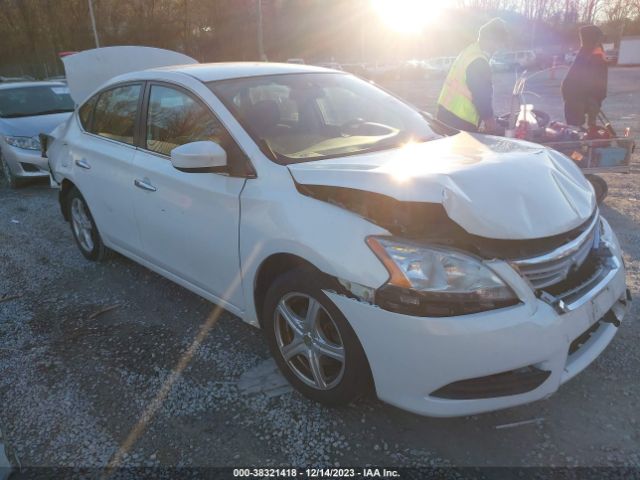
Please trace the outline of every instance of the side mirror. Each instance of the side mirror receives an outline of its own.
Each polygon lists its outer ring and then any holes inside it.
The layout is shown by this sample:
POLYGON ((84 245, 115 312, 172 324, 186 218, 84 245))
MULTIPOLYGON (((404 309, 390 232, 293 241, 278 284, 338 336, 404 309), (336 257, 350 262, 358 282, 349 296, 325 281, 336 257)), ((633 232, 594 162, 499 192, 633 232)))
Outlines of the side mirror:
POLYGON ((172 164, 176 169, 187 172, 210 171, 213 169, 220 169, 227 166, 227 158, 225 150, 217 143, 210 141, 198 141, 182 145, 173 149, 170 156, 172 164))

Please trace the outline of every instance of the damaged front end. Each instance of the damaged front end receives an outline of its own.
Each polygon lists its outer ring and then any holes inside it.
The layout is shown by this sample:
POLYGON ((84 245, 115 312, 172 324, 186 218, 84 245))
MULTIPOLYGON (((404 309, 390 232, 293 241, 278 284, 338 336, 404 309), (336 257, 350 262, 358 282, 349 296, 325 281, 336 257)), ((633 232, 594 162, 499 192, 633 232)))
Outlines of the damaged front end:
MULTIPOLYGON (((508 262, 529 284, 538 297, 551 305, 560 313, 576 308, 596 290, 608 282, 620 267, 616 253, 617 243, 596 210, 586 222, 563 234, 527 240, 513 240, 493 239, 471 234, 450 219, 442 205, 436 203, 400 201, 382 194, 342 187, 297 184, 297 188, 303 194, 348 210, 388 230, 393 236, 366 239, 368 244, 390 273, 389 282, 376 290, 375 294, 358 286, 353 295, 362 300, 374 303, 387 310, 417 316, 441 317, 476 313, 516 305, 521 301, 505 283, 485 265, 487 261, 497 260, 508 262), (408 273, 422 267, 418 264, 426 256, 441 255, 435 264, 449 279, 440 278, 440 284, 427 286, 413 284, 408 273), (386 246, 403 257, 389 262, 389 254, 383 251, 386 246), (391 241, 393 245, 384 245, 391 241)), ((430 270, 428 274, 437 277, 438 271, 430 270)))
POLYGON ((532 144, 462 133, 422 144, 409 145, 391 152, 299 163, 287 166, 300 193, 350 211, 385 229, 391 235, 366 239, 369 246, 389 272, 389 281, 375 291, 375 304, 391 311, 421 316, 449 316, 475 313, 511 306, 523 301, 495 270, 511 266, 538 297, 554 305, 557 311, 594 292, 588 287, 594 283, 600 285, 623 267, 614 265, 621 262, 613 231, 605 236, 606 222, 600 219, 592 188, 574 164, 560 153, 532 144))
POLYGON ((527 280, 539 298, 552 306, 560 314, 572 312, 590 301, 596 310, 595 315, 607 323, 612 323, 617 327, 622 318, 631 299, 628 289, 623 297, 609 300, 618 300, 619 306, 610 312, 598 311, 598 297, 606 296, 610 282, 624 268, 619 243, 607 222, 596 213, 586 228, 577 237, 555 249, 538 256, 518 259, 511 262, 512 266, 527 280))
POLYGON ((389 231, 393 235, 410 240, 447 246, 463 250, 486 259, 500 258, 507 260, 537 256, 556 249, 572 241, 593 226, 594 220, 597 216, 597 210, 581 225, 564 233, 547 237, 524 240, 508 240, 489 238, 469 233, 450 218, 441 203, 400 201, 382 194, 350 188, 319 185, 309 185, 295 184, 299 192, 307 196, 332 204, 350 211, 389 231))
POLYGON ((349 210, 388 230, 393 236, 371 236, 366 239, 367 244, 389 272, 389 281, 373 293, 369 290, 345 281, 342 286, 360 300, 373 302, 385 310, 416 316, 442 317, 469 314, 511 306, 520 303, 519 297, 482 260, 471 247, 473 243, 466 232, 450 220, 440 205, 416 202, 403 202, 375 193, 335 187, 298 185, 300 192, 304 194, 349 210))

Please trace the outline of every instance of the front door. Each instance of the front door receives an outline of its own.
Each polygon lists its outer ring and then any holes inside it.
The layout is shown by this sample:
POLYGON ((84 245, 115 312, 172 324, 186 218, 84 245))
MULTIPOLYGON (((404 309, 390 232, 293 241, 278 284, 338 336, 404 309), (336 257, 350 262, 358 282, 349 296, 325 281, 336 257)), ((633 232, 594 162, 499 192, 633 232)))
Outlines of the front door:
POLYGON ((173 148, 186 143, 203 140, 215 141, 225 148, 228 158, 237 153, 237 147, 220 122, 206 106, 185 90, 160 84, 152 84, 148 93, 148 109, 146 117, 146 131, 143 149, 139 149, 134 158, 134 207, 144 251, 144 257, 157 266, 215 297, 220 304, 243 309, 239 264, 238 241, 240 209, 240 194, 246 180, 223 173, 201 172, 196 173, 179 171, 171 165, 170 153, 173 148))

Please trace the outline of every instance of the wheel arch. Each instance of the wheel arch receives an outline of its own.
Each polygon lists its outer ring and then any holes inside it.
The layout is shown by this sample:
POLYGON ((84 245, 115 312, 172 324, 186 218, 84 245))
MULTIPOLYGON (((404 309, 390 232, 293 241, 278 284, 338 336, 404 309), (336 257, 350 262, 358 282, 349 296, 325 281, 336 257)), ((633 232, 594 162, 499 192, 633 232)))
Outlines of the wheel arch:
MULTIPOLYGON (((259 325, 262 329, 262 312, 266 298, 266 294, 270 286, 277 277, 297 268, 306 268, 316 273, 325 281, 331 290, 340 295, 347 297, 354 298, 352 294, 342 285, 337 277, 323 271, 307 259, 293 253, 285 252, 273 253, 264 259, 257 268, 253 284, 253 290, 254 306, 259 325)), ((368 391, 371 387, 375 392, 375 381, 367 353, 349 319, 343 314, 346 321, 356 338, 364 356, 366 372, 366 387, 368 391)), ((336 309, 340 310, 337 305, 334 304, 336 309)))
POLYGON ((315 265, 309 261, 293 253, 280 252, 271 254, 263 260, 256 271, 253 284, 253 295, 255 312, 259 323, 261 323, 261 314, 267 290, 276 278, 283 274, 296 268, 305 267, 331 279, 338 285, 339 284, 336 278, 323 272, 315 265))
POLYGON ((66 208, 68 196, 74 187, 77 188, 73 182, 66 178, 64 178, 61 183, 60 189, 58 197, 60 209, 65 221, 69 221, 68 209, 66 208))

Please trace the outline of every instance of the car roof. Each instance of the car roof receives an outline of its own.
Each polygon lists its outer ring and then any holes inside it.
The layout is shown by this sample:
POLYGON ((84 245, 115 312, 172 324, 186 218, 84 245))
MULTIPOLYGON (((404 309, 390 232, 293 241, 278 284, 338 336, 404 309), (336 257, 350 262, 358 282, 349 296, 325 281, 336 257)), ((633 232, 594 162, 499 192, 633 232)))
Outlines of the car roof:
POLYGON ((16 82, 12 82, 0 83, 0 90, 7 89, 20 88, 27 87, 50 86, 66 86, 65 82, 53 81, 18 81, 16 82))
MULTIPOLYGON (((120 83, 167 79, 176 75, 181 76, 188 76, 204 83, 215 81, 284 74, 326 73, 346 74, 342 71, 312 65, 264 62, 221 62, 202 64, 198 63, 155 67, 120 74, 103 83, 95 90, 91 94, 120 83)), ((77 103, 82 104, 90 95, 84 95, 83 100, 77 103)))
POLYGON ((191 76, 203 82, 258 76, 285 74, 308 73, 326 73, 331 72, 344 73, 338 71, 317 66, 285 63, 257 62, 222 62, 220 63, 214 63, 198 64, 164 67, 149 70, 154 71, 165 72, 169 71, 181 73, 191 76))

